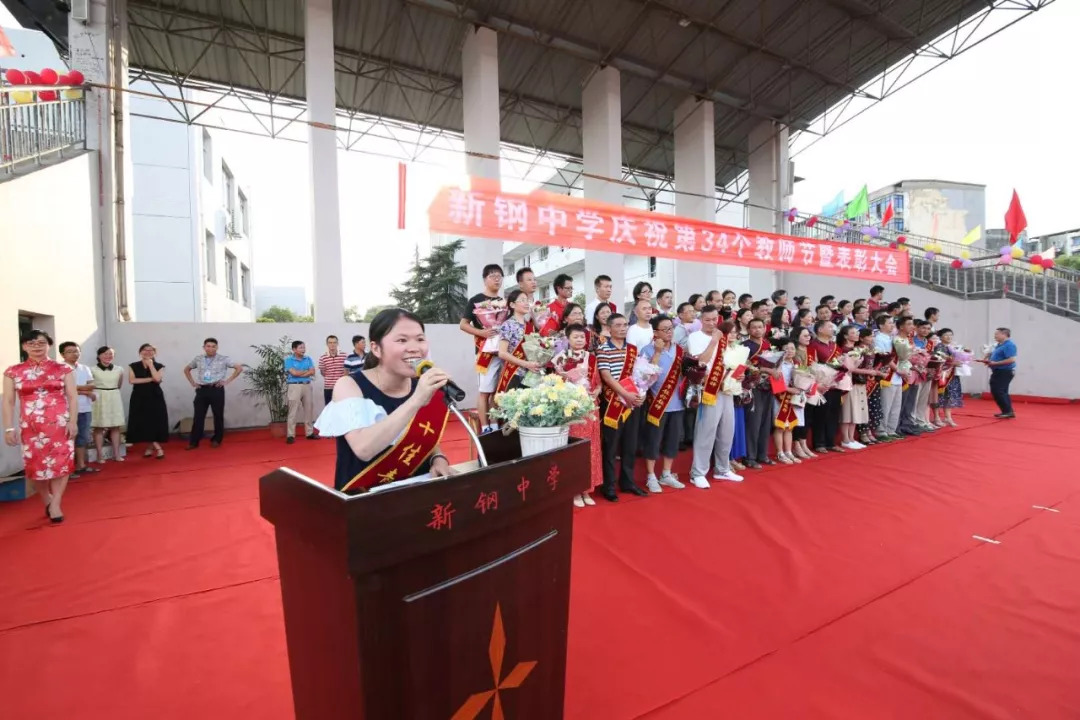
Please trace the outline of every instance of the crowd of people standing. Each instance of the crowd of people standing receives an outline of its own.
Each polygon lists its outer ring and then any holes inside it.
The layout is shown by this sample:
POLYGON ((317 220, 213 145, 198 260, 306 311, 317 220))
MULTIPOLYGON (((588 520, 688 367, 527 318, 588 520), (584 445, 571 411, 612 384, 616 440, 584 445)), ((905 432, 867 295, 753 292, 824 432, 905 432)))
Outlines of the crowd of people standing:
MULTIPOLYGON (((1015 372, 1017 351, 1006 327, 995 331, 995 344, 976 359, 958 343, 953 330, 943 326, 938 308, 927 307, 918 318, 907 297, 886 302, 883 285, 872 286, 866 298, 846 301, 827 294, 816 303, 804 296, 790 298, 782 288, 761 299, 728 290, 694 294, 678 304, 669 288, 654 292, 648 281, 635 284, 627 314, 613 302, 612 278, 602 275, 594 279, 595 297, 583 307, 573 302, 573 278, 563 274, 554 279, 555 299, 546 306, 542 323, 535 313, 536 278, 528 267, 516 272, 517 287, 502 297, 503 268, 492 264, 483 269, 484 290, 469 300, 459 327, 474 340, 479 389, 477 413, 482 433, 499 427, 488 415, 497 393, 516 386, 527 371, 545 370, 570 377, 565 368, 568 351, 574 368, 590 368, 584 381, 596 396, 600 421, 571 430, 594 441, 593 485, 607 501, 618 501, 617 491, 641 496, 686 487, 671 470, 679 451, 692 451, 690 484, 705 490, 715 481, 742 482, 742 472, 776 464, 798 465, 828 453, 858 452, 873 444, 901 441, 957 424, 953 410, 964 405, 960 377, 973 359, 991 369, 991 391, 1003 419, 1015 417, 1007 389, 1015 372), (529 333, 559 336, 563 350, 544 368, 537 367, 520 348, 529 333), (659 369, 645 393, 626 383, 640 357, 659 369), (498 328, 483 324, 477 314, 505 303, 509 315, 498 328), (639 454, 646 460, 645 488, 635 482, 634 465, 639 454)), ((578 506, 594 504, 589 492, 574 500, 578 506)))

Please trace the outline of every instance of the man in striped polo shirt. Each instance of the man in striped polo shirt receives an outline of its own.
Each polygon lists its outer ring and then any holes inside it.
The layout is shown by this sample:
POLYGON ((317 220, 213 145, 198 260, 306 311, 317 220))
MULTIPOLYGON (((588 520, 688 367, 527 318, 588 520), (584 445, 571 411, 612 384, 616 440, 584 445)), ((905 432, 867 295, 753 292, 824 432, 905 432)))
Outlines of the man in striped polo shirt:
POLYGON ((323 378, 324 404, 330 404, 334 385, 345 373, 344 365, 347 354, 339 352, 339 340, 335 335, 331 335, 326 338, 327 352, 318 359, 318 369, 323 378))
POLYGON ((600 404, 603 483, 601 487, 601 496, 612 502, 619 500, 616 494, 616 456, 622 456, 618 482, 618 490, 640 496, 647 496, 646 492, 634 484, 634 469, 644 397, 623 387, 620 381, 631 373, 638 349, 626 341, 628 322, 624 315, 612 312, 607 322, 611 338, 597 350, 597 366, 604 388, 600 404), (616 404, 617 410, 611 408, 612 403, 616 404))

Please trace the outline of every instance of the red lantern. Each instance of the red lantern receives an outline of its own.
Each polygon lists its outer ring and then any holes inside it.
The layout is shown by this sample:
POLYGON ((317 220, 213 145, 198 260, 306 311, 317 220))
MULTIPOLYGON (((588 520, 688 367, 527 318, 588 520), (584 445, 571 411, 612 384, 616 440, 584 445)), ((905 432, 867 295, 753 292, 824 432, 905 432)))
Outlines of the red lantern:
POLYGON ((34 85, 38 85, 43 84, 41 76, 37 73, 33 71, 26 71, 25 74, 26 80, 25 84, 34 85))
POLYGON ((11 85, 21 85, 26 83, 26 75, 20 70, 12 68, 6 71, 5 76, 6 81, 11 85))
POLYGON ((954 269, 961 269, 962 267, 962 261, 959 259, 954 259, 951 263, 951 267, 954 269))
POLYGON ((37 94, 40 101, 54 101, 58 99, 58 95, 57 91, 41 91, 37 94))
POLYGON ((77 70, 72 70, 68 73, 68 77, 71 85, 80 85, 84 84, 85 80, 84 74, 77 70))
POLYGON ((898 244, 905 244, 906 242, 906 237, 902 235, 901 235, 896 238, 897 245, 898 244))
POLYGON ((1042 266, 1046 269, 1051 269, 1055 266, 1055 262, 1054 258, 1044 258, 1042 262, 1042 266))
POLYGON ((54 85, 57 83, 59 76, 55 69, 50 68, 46 68, 41 71, 40 76, 42 83, 48 85, 54 85))

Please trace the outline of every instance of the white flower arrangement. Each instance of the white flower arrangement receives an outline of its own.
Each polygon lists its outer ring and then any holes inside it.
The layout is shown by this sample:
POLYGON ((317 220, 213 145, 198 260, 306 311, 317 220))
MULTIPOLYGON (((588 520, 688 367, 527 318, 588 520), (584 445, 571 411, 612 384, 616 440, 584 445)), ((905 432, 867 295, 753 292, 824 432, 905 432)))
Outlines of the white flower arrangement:
POLYGON ((535 387, 514 389, 495 395, 495 407, 490 413, 493 417, 506 421, 510 428, 527 427, 559 427, 584 421, 595 409, 595 405, 586 388, 581 385, 567 382, 557 375, 547 375, 535 387))

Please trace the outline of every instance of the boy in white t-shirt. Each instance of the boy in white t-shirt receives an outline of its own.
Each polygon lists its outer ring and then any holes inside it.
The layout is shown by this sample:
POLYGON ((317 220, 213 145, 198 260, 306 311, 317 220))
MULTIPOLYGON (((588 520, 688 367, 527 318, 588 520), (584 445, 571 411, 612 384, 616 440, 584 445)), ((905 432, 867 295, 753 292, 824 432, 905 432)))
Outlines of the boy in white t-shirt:
POLYGON ((59 352, 65 362, 74 369, 77 392, 77 433, 74 444, 75 468, 71 475, 73 479, 83 473, 98 472, 98 468, 87 466, 87 450, 90 444, 91 432, 92 403, 95 397, 92 371, 88 367, 78 362, 81 356, 81 350, 78 344, 70 341, 62 343, 59 347, 59 352))

